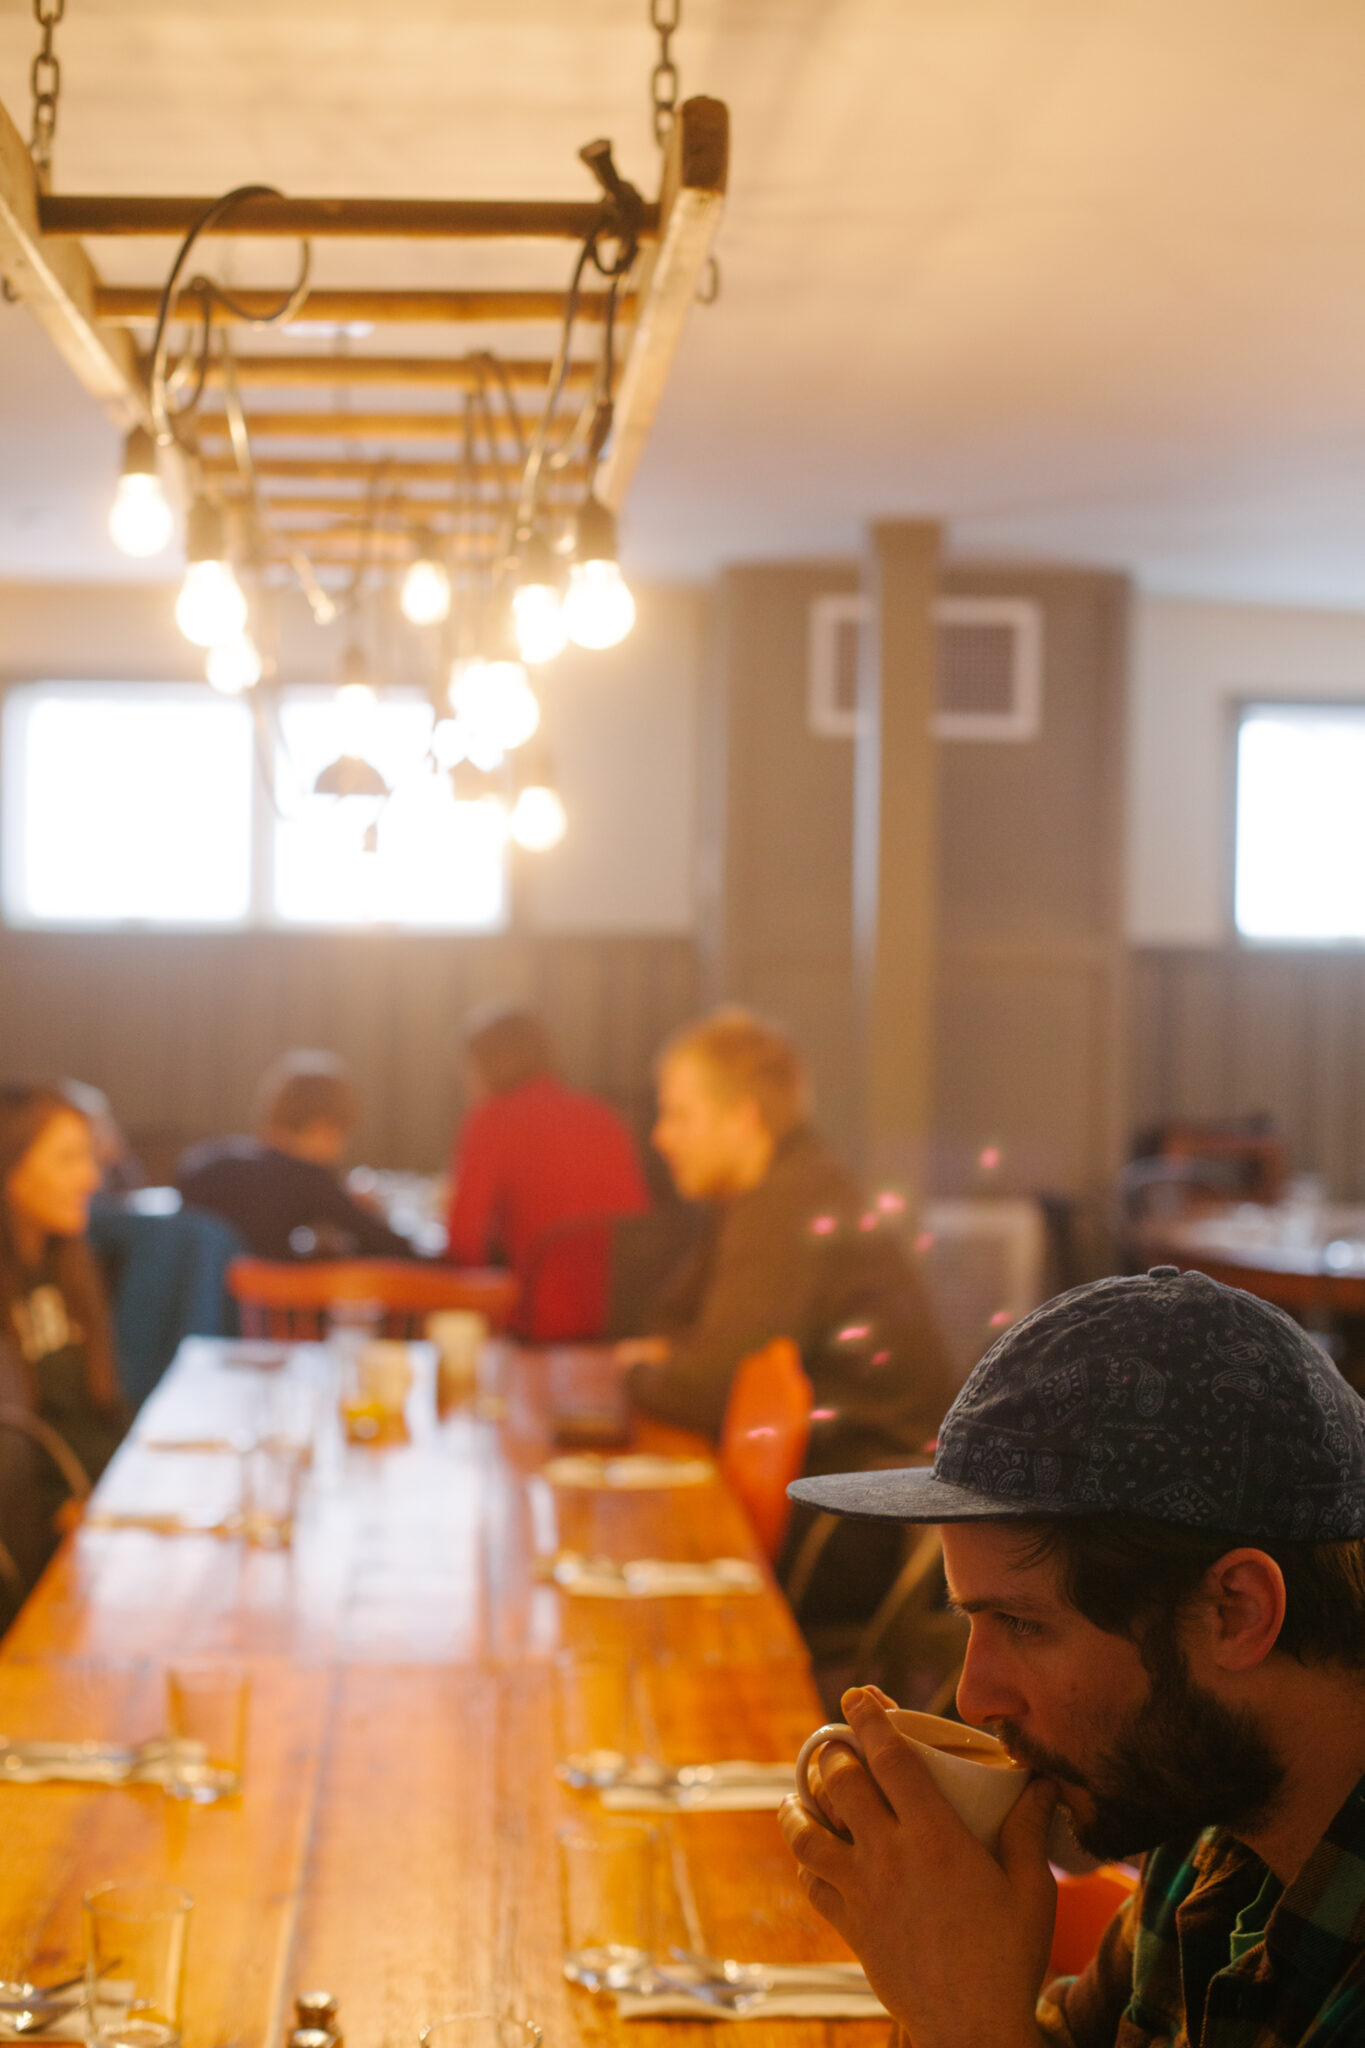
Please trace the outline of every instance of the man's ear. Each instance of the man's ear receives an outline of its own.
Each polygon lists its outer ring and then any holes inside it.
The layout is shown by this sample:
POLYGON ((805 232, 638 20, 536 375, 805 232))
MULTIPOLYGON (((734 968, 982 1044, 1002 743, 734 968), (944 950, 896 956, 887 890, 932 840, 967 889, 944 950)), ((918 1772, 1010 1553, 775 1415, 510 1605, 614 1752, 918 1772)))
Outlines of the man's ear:
POLYGON ((1215 1667, 1231 1673, 1254 1670, 1266 1659, 1278 1640, 1285 1619, 1286 1595, 1282 1570, 1269 1555, 1252 1547, 1228 1551, 1205 1575, 1193 1627, 1198 1633, 1206 1656, 1215 1667))

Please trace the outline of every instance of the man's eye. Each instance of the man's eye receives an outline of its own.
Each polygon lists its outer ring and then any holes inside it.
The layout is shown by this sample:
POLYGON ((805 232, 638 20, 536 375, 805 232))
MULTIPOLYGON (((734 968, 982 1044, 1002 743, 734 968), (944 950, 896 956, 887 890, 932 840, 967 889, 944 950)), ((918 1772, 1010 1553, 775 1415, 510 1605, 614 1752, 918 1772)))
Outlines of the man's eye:
POLYGON ((1040 1632, 1038 1623, 1009 1613, 997 1612, 995 1619, 1009 1632, 1021 1637, 1035 1636, 1040 1632))

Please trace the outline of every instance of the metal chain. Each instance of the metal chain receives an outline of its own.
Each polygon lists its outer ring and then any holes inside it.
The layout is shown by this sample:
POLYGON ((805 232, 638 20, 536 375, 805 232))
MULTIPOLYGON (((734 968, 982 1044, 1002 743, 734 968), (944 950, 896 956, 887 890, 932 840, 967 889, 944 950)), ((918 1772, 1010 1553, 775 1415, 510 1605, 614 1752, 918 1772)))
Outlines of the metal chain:
POLYGON ((654 137, 660 149, 665 149, 676 119, 679 85, 679 74, 670 52, 671 39, 680 25, 681 0, 650 0, 650 21, 659 38, 659 57, 651 73, 651 93, 654 137))
POLYGON ((64 16, 66 0, 33 0, 33 12, 42 32, 42 41, 31 67, 33 106, 30 148, 41 186, 45 189, 50 181, 53 144, 55 133, 61 82, 61 67, 54 50, 54 31, 64 16))

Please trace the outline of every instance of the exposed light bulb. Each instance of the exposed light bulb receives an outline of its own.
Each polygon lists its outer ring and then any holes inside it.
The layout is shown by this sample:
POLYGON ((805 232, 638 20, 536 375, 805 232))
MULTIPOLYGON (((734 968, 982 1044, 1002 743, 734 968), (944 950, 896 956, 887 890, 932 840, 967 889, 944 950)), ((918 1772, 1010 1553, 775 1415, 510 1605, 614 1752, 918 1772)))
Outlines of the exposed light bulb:
POLYGON ((260 680, 263 667, 260 655, 249 633, 244 632, 239 637, 209 648, 206 661, 206 676, 211 686, 224 694, 237 695, 254 687, 260 680))
POLYGON ((540 708, 521 662, 475 660, 456 664, 452 670, 449 695, 453 710, 468 736, 466 751, 473 760, 475 744, 503 751, 514 749, 532 737, 540 722, 540 708))
POLYGON ((134 427, 125 440, 122 468, 108 520, 110 536, 121 551, 133 557, 149 557, 163 551, 172 536, 174 518, 159 477, 156 444, 146 428, 134 427))
POLYGON ((110 535, 117 547, 129 557, 146 558, 161 553, 169 543, 174 527, 174 518, 158 474, 125 470, 118 482, 108 521, 110 535))
POLYGON ((636 609, 634 600, 616 561, 596 559, 573 564, 563 610, 568 637, 581 647, 598 651, 615 645, 624 639, 635 623, 636 609))
POLYGON ((510 817, 510 833, 517 844, 529 851, 548 851, 561 841, 567 828, 567 815, 562 801, 555 789, 540 785, 527 785, 519 794, 510 817))
POLYGON ((447 570, 435 556, 428 536, 419 543, 419 557, 408 566, 400 592, 400 606, 404 616, 411 624, 422 626, 440 623, 448 616, 451 604, 451 587, 447 570))
POLYGON ((549 661, 562 652, 568 637, 560 591, 553 584, 527 583, 516 587, 511 600, 515 635, 522 660, 533 665, 549 661))
POLYGON ((175 608, 175 617, 180 630, 189 641, 200 647, 219 647, 242 636, 247 620, 247 603, 230 564, 224 560, 210 559, 189 562, 175 608))

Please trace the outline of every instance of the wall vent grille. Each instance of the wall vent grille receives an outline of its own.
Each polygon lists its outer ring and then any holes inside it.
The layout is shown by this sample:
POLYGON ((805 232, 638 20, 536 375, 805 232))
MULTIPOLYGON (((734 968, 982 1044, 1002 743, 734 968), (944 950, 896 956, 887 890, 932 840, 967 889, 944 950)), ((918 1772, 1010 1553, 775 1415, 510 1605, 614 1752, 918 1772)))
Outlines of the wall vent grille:
MULTIPOLYGON (((937 706, 932 725, 935 737, 945 740, 1019 742, 1037 738, 1042 724, 1042 625, 1039 607, 1025 600, 981 597, 944 597, 934 607, 937 636, 937 706)), ((811 730, 821 737, 850 738, 858 731, 857 678, 862 632, 869 615, 867 600, 856 592, 821 595, 812 601, 809 618, 808 714, 811 730)))

